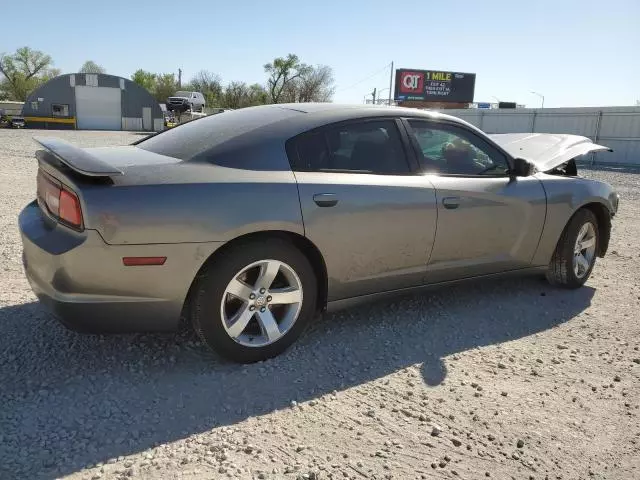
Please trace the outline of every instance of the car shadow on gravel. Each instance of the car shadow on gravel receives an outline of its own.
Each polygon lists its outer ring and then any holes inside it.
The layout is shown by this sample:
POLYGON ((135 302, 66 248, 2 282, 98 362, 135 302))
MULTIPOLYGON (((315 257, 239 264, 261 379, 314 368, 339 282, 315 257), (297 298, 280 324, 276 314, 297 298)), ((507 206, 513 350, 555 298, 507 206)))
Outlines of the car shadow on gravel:
POLYGON ((0 478, 47 478, 71 473, 111 458, 129 455, 220 426, 233 424, 280 409, 289 408, 292 401, 302 402, 373 381, 412 365, 420 365, 424 382, 429 386, 439 385, 447 375, 444 358, 464 351, 529 336, 569 321, 589 306, 594 290, 588 286, 575 291, 555 290, 535 277, 484 282, 445 288, 328 315, 316 322, 288 352, 268 362, 245 366, 225 362, 206 349, 189 333, 158 335, 102 336, 81 335, 64 329, 36 303, 0 308, 0 322, 4 333, 0 339, 0 478))

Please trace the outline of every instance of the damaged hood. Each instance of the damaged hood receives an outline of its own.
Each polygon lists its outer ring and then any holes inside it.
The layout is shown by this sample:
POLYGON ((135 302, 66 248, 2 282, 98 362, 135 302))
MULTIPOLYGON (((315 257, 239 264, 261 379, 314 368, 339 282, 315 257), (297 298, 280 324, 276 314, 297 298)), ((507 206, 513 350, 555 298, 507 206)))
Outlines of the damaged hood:
POLYGON ((564 134, 524 133, 512 133, 508 134, 494 134, 488 136, 511 155, 525 159, 534 164, 538 170, 544 172, 559 166, 572 159, 590 152, 605 151, 613 151, 608 147, 595 144, 588 138, 583 136, 564 134))

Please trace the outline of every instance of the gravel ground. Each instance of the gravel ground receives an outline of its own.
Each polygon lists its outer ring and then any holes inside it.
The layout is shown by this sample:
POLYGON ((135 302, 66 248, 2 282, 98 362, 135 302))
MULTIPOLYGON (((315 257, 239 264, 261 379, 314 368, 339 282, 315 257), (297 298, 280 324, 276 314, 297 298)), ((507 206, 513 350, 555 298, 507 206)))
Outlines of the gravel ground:
MULTIPOLYGON (((327 316, 315 324, 289 352, 271 361, 244 367, 219 360, 189 333, 170 335, 91 336, 66 331, 36 303, 23 274, 16 218, 20 209, 34 197, 36 165, 31 131, 0 131, 0 478, 149 478, 234 478, 375 479, 388 478, 640 479, 640 326, 638 322, 640 298, 640 192, 640 175, 631 172, 590 170, 585 175, 611 182, 623 197, 608 256, 599 260, 589 284, 577 291, 556 291, 538 278, 484 282, 443 289, 327 316)), ((83 146, 125 144, 140 137, 128 133, 54 132, 83 146)))

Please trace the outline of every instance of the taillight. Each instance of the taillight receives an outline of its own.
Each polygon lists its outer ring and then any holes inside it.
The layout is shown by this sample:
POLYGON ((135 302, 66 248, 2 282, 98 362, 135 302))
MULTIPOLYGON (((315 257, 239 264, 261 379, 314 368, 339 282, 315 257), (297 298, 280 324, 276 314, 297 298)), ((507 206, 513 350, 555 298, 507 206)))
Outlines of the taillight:
POLYGON ((44 204, 49 212, 57 218, 59 214, 59 205, 61 186, 59 183, 55 182, 47 175, 39 171, 37 179, 37 184, 38 196, 44 204))
POLYGON ((77 195, 52 177, 39 170, 37 180, 37 194, 41 202, 51 215, 62 222, 76 229, 82 229, 83 224, 81 207, 77 195))
POLYGON ((79 229, 82 225, 82 216, 80 204, 77 196, 71 192, 64 189, 60 191, 59 204, 59 219, 79 229))

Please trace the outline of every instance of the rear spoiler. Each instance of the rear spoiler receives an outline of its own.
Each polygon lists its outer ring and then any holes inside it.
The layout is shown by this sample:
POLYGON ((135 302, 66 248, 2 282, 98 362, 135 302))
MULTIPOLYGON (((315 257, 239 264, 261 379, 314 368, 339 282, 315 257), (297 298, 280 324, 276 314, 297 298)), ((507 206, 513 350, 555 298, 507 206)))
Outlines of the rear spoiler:
MULTIPOLYGON (((33 137, 34 141, 41 145, 46 151, 52 155, 59 161, 79 174, 91 177, 107 177, 119 175, 124 175, 122 171, 108 164, 92 155, 86 151, 72 144, 60 139, 48 137, 33 137)), ((36 153, 36 157, 41 161, 43 152, 41 151, 36 153)))

